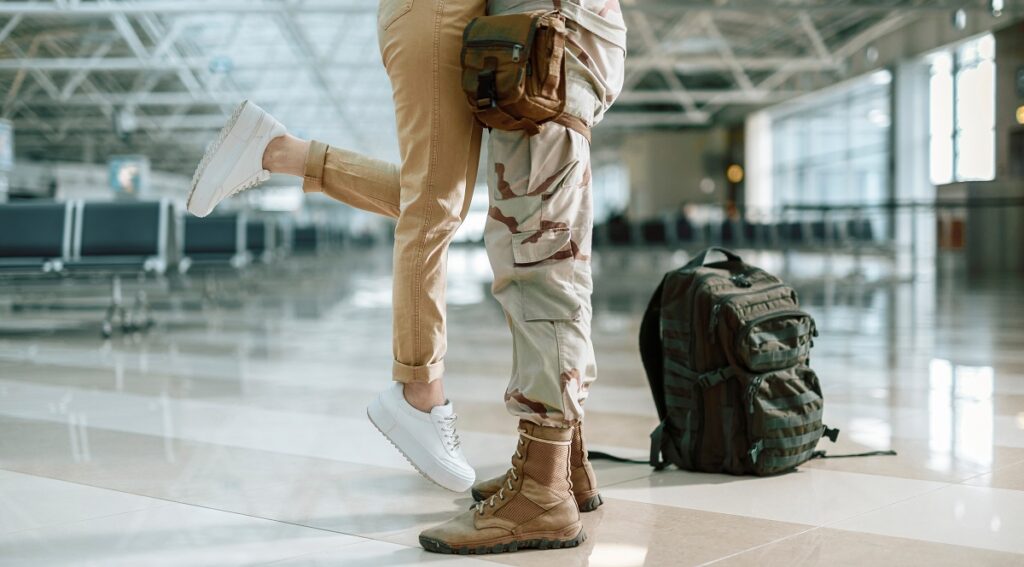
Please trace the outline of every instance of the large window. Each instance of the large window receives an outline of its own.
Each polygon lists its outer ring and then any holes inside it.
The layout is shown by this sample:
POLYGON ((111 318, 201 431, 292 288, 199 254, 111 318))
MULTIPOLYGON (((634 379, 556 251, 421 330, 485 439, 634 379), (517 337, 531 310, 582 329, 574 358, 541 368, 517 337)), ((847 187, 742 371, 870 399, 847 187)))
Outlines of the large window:
POLYGON ((890 92, 891 74, 887 71, 879 71, 821 94, 785 105, 772 112, 773 166, 772 198, 776 205, 797 204, 870 204, 884 201, 888 194, 890 144, 889 140, 891 96, 890 92))
POLYGON ((952 49, 937 52, 929 56, 931 67, 930 92, 930 172, 932 184, 943 184, 957 181, 992 180, 995 172, 995 64, 994 60, 995 44, 993 36, 989 34, 964 43, 952 49))

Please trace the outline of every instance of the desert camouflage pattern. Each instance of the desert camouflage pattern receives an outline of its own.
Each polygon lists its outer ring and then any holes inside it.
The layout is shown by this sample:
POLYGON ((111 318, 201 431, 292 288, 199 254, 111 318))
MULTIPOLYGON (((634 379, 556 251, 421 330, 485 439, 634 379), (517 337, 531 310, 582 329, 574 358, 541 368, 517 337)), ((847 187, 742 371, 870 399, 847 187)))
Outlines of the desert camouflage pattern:
MULTIPOLYGON (((513 371, 505 397, 509 412, 518 417, 543 426, 568 427, 582 420, 584 402, 597 374, 591 337, 591 238, 593 221, 590 146, 583 134, 551 122, 533 137, 519 131, 492 131, 489 138, 488 180, 490 204, 484 239, 494 274, 493 294, 502 305, 513 336, 513 371)), ((603 34, 594 33, 595 27, 573 19, 569 25, 567 111, 590 125, 596 124, 621 90, 625 55, 625 32, 617 2, 600 0, 605 17, 584 7, 592 1, 576 2, 576 8, 602 20, 603 34)), ((559 8, 564 2, 548 0, 490 0, 488 14, 559 8)))

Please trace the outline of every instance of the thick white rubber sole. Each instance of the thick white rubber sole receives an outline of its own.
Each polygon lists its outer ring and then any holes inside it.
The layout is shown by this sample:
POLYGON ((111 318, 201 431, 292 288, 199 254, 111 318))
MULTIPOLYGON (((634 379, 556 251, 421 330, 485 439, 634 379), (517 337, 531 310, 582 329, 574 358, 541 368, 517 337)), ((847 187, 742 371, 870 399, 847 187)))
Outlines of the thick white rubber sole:
POLYGON ((464 492, 470 489, 476 478, 467 479, 453 474, 438 463, 423 446, 402 428, 397 426, 395 419, 387 409, 383 407, 378 398, 374 398, 367 408, 367 415, 370 421, 383 435, 423 477, 448 490, 455 492, 464 492))

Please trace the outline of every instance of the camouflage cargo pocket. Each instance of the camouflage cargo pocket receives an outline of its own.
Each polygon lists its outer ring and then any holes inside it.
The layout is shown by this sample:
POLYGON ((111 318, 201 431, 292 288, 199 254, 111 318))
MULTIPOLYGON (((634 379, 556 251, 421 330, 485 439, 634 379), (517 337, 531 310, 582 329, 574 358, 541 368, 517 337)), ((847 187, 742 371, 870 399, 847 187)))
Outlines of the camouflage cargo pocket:
POLYGON ((519 287, 522 296, 523 316, 526 321, 549 320, 570 320, 579 316, 580 301, 575 289, 575 269, 570 230, 558 228, 524 232, 512 235, 512 248, 516 283, 519 287))

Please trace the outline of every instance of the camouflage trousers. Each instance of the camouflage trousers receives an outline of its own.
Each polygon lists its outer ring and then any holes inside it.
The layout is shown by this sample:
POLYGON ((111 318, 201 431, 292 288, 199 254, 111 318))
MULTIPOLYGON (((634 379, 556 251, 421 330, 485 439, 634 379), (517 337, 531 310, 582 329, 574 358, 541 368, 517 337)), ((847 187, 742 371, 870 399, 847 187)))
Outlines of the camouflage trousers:
MULTIPOLYGON (((381 51, 394 91, 402 164, 391 164, 313 140, 307 156, 303 187, 306 192, 320 192, 354 207, 396 219, 394 302, 394 379, 401 382, 428 382, 443 377, 446 346, 445 301, 445 260, 448 243, 468 211, 475 180, 480 134, 462 90, 459 63, 462 30, 471 18, 483 13, 483 0, 381 0, 379 16, 381 51)), ((590 266, 592 220, 590 146, 583 134, 549 123, 537 137, 515 132, 492 131, 489 140, 489 214, 485 231, 486 246, 495 277, 493 292, 505 311, 513 335, 514 357, 512 376, 505 398, 511 414, 542 425, 565 427, 581 419, 588 388, 597 376, 590 334, 592 288, 590 266)), ((560 0, 571 19, 567 69, 567 112, 595 125, 622 88, 625 32, 616 0, 560 0)), ((507 11, 551 9, 553 0, 504 0, 507 11)))
MULTIPOLYGON (((513 370, 504 398, 509 412, 516 416, 544 426, 564 427, 582 420, 587 394, 597 375, 591 332, 591 257, 593 220, 590 143, 583 134, 561 125, 549 123, 535 137, 518 132, 492 130, 489 137, 487 170, 490 206, 485 231, 485 243, 494 275, 493 294, 502 305, 513 337, 513 370)), ((598 121, 622 86, 624 49, 570 21, 567 111, 591 125, 598 121)))

